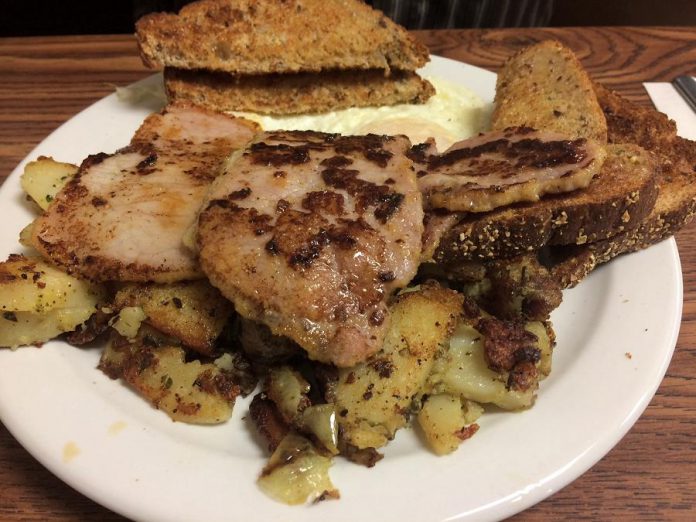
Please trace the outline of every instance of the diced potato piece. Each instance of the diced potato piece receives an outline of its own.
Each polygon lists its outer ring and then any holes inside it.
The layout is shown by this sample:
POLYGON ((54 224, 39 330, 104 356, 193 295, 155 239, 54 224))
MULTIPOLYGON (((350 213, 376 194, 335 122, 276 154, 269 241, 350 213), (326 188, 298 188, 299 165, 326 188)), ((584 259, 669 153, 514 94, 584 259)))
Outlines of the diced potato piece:
MULTIPOLYGON (((478 403, 492 403, 504 409, 515 410, 530 407, 534 402, 536 391, 536 385, 524 391, 507 388, 508 373, 499 373, 490 369, 486 362, 484 352, 484 337, 470 325, 463 322, 458 325, 450 341, 449 349, 437 360, 432 374, 428 380, 428 389, 434 392, 446 392, 478 403)), ((550 370, 551 352, 551 343, 548 332, 542 322, 527 323, 525 328, 535 334, 539 340, 536 346, 541 352, 540 371, 550 370)))
POLYGON ((310 441, 296 433, 290 432, 280 443, 272 455, 258 480, 258 485, 269 496, 275 500, 291 505, 301 504, 311 500, 334 498, 339 498, 338 492, 331 482, 328 471, 332 463, 331 459, 318 453, 310 441))
POLYGON ((107 347, 103 353, 98 367, 112 378, 122 378, 153 404, 157 408, 168 414, 173 420, 199 424, 214 424, 226 421, 231 415, 236 397, 240 394, 240 390, 229 374, 214 364, 203 364, 199 361, 185 362, 185 353, 182 348, 173 346, 151 347, 119 338, 107 347))
POLYGON ((418 414, 417 420, 431 449, 438 455, 446 454, 455 450, 465 440, 470 437, 477 431, 478 427, 474 422, 483 412, 483 408, 475 402, 463 400, 458 397, 447 394, 430 395, 418 414))
POLYGON ((127 284, 116 293, 115 304, 116 308, 131 307, 140 307, 147 317, 146 322, 161 332, 181 340, 186 345, 205 355, 211 355, 214 350, 214 343, 222 331, 233 310, 232 304, 205 280, 165 284, 127 284))
POLYGON ((106 293, 102 286, 92 284, 69 275, 49 265, 38 258, 30 258, 19 255, 13 255, 0 265, 0 347, 14 347, 45 342, 65 332, 71 331, 84 322, 96 311, 97 304, 105 298, 106 293))
POLYGON ((42 210, 46 210, 62 187, 74 176, 78 169, 76 165, 54 161, 52 158, 41 156, 37 160, 27 164, 20 179, 21 187, 39 206, 42 210))
POLYGON ((456 292, 442 288, 425 286, 420 290, 401 294, 391 309, 391 321, 382 350, 368 361, 353 368, 341 369, 335 395, 336 410, 343 437, 346 442, 358 448, 379 448, 392 439, 396 431, 405 425, 412 401, 419 393, 432 369, 436 353, 445 346, 462 305, 461 297, 456 292))

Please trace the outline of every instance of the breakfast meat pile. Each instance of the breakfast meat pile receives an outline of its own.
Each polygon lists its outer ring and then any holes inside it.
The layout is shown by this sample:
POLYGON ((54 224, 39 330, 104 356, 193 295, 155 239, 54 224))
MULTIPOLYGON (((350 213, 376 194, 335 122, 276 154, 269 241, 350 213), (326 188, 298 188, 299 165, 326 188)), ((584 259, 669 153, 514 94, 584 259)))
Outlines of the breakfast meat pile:
MULTIPOLYGON (((99 368, 112 379, 120 379, 175 421, 212 425, 227 421, 238 398, 252 395, 248 412, 271 455, 257 482, 268 495, 288 504, 339 497, 327 474, 335 455, 371 468, 384 456, 380 451, 403 428, 417 423, 429 448, 436 454, 450 453, 479 430, 478 418, 490 407, 517 411, 533 406, 540 381, 550 373, 555 337, 549 315, 562 302, 562 289, 575 285, 600 263, 665 238, 693 217, 695 144, 677 138, 673 123, 659 113, 640 109, 591 81, 571 51, 557 42, 542 42, 521 50, 507 61, 499 76, 491 129, 438 152, 434 140, 413 144, 405 135, 343 135, 316 131, 264 130, 248 120, 223 113, 244 96, 245 79, 231 87, 224 76, 239 73, 237 31, 225 32, 216 48, 194 54, 185 27, 211 32, 221 20, 267 49, 275 45, 249 1, 202 0, 175 15, 156 15, 139 24, 139 41, 147 62, 169 67, 168 82, 185 77, 187 86, 169 84, 170 104, 147 118, 124 149, 88 156, 79 167, 42 157, 26 166, 21 185, 41 213, 19 236, 27 251, 0 264, 0 346, 39 345, 61 335, 74 346, 105 339, 99 368), (661 129, 653 152, 647 152, 645 135, 628 132, 626 122, 661 129)), ((293 70, 278 70, 264 57, 249 74, 321 74, 329 92, 342 88, 353 106, 361 87, 356 69, 382 70, 393 103, 425 100, 426 96, 399 98, 402 78, 421 64, 422 48, 406 32, 357 0, 328 3, 351 23, 375 33, 356 42, 363 47, 310 72, 289 45, 282 48, 293 70), (338 88, 335 74, 351 75, 338 88)), ((321 9, 319 0, 291 0, 290 26, 321 9)), ((291 102, 282 97, 276 112, 292 113, 311 102, 314 111, 326 98, 291 102)))

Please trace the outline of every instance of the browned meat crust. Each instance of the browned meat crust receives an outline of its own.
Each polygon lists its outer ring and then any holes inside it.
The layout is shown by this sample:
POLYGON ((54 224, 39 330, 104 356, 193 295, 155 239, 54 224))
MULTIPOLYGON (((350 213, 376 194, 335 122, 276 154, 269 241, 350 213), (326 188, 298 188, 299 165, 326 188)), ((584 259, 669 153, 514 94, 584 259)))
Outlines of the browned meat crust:
POLYGON ((411 163, 404 154, 411 145, 404 136, 345 136, 312 132, 265 132, 229 166, 226 174, 217 179, 199 216, 198 240, 201 266, 209 279, 234 305, 241 316, 267 324, 275 335, 286 335, 303 347, 312 359, 350 367, 380 349, 388 324, 387 303, 393 291, 405 285, 414 277, 421 251, 422 205, 411 163))
MULTIPOLYGON (((603 147, 594 141, 581 138, 570 140, 564 135, 546 130, 538 131, 528 127, 512 127, 489 132, 457 142, 442 154, 430 154, 418 161, 419 187, 424 194, 427 206, 431 208, 442 208, 455 212, 483 212, 522 201, 537 202, 542 195, 568 192, 586 187, 600 170, 606 155, 603 147)), ((418 149, 411 156, 418 158, 422 150, 418 149)))
POLYGON ((259 126, 248 121, 195 107, 188 104, 176 104, 146 118, 127 147, 111 155, 102 153, 90 156, 83 162, 75 176, 57 195, 45 214, 37 219, 32 229, 31 243, 40 253, 67 271, 95 281, 141 281, 171 282, 202 277, 195 255, 183 245, 183 237, 195 221, 200 204, 223 159, 232 151, 247 144, 259 126))

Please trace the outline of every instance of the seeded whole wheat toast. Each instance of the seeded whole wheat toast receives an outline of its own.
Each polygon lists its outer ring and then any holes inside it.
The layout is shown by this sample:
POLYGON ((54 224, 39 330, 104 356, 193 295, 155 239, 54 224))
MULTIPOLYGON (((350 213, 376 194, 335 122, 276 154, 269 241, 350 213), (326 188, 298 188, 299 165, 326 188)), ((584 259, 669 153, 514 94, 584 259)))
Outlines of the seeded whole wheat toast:
MULTIPOLYGON (((607 146, 607 162, 587 188, 559 196, 551 196, 532 204, 520 204, 478 215, 461 214, 457 220, 441 237, 432 257, 437 262, 460 260, 486 260, 509 257, 538 250, 546 245, 581 245, 605 240, 638 227, 652 210, 657 198, 659 159, 639 146, 635 140, 614 140, 614 144, 607 146)), ((560 132, 571 138, 593 139, 601 143, 607 141, 607 120, 595 92, 594 85, 571 50, 556 41, 544 41, 521 50, 510 58, 499 73, 492 125, 496 129, 511 125, 522 125, 560 132)))
POLYGON ((360 0, 203 0, 184 6, 178 14, 158 13, 147 15, 136 22, 136 33, 143 61, 151 67, 174 67, 184 69, 203 69, 240 74, 261 74, 353 69, 416 70, 428 61, 428 49, 415 40, 406 30, 360 0))
POLYGON ((537 250, 546 245, 583 244, 605 239, 632 227, 637 227, 650 212, 658 195, 655 180, 656 163, 654 157, 639 146, 629 144, 621 145, 607 145, 607 157, 600 172, 585 189, 562 195, 547 197, 535 203, 519 204, 482 214, 462 214, 459 221, 443 235, 433 255, 433 260, 440 262, 460 260, 487 260, 513 256, 537 250))
POLYGON ((424 103, 434 92, 433 86, 415 73, 408 71, 393 71, 387 77, 383 70, 375 69, 360 71, 326 71, 318 73, 272 74, 236 76, 225 73, 179 69, 166 67, 164 71, 165 87, 169 100, 186 100, 212 109, 224 111, 247 111, 265 114, 297 114, 318 113, 353 107, 392 105, 399 103, 424 103))
POLYGON ((564 259, 553 269, 565 286, 573 286, 594 267, 621 254, 641 250, 673 235, 692 220, 696 212, 696 142, 676 136, 676 124, 664 114, 654 109, 640 107, 600 84, 595 84, 595 90, 607 119, 609 141, 617 143, 635 143, 653 152, 660 166, 659 194, 652 210, 637 228, 617 235, 609 239, 577 247, 557 249, 556 254, 564 259), (583 266, 581 274, 573 270, 583 266))

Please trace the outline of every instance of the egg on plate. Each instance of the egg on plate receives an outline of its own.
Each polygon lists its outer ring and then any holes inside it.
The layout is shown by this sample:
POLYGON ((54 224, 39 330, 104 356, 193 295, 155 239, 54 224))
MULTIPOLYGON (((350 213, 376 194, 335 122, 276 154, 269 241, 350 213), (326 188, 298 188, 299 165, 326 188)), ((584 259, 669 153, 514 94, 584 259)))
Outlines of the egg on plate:
POLYGON ((268 116, 245 112, 236 112, 235 114, 258 122, 264 130, 310 130, 348 135, 357 135, 371 133, 392 135, 405 133, 415 145, 434 137, 438 150, 443 151, 456 142, 476 134, 485 129, 487 114, 483 100, 468 88, 436 77, 427 78, 436 89, 436 94, 423 104, 402 104, 391 106, 350 108, 321 114, 284 116, 268 116))

